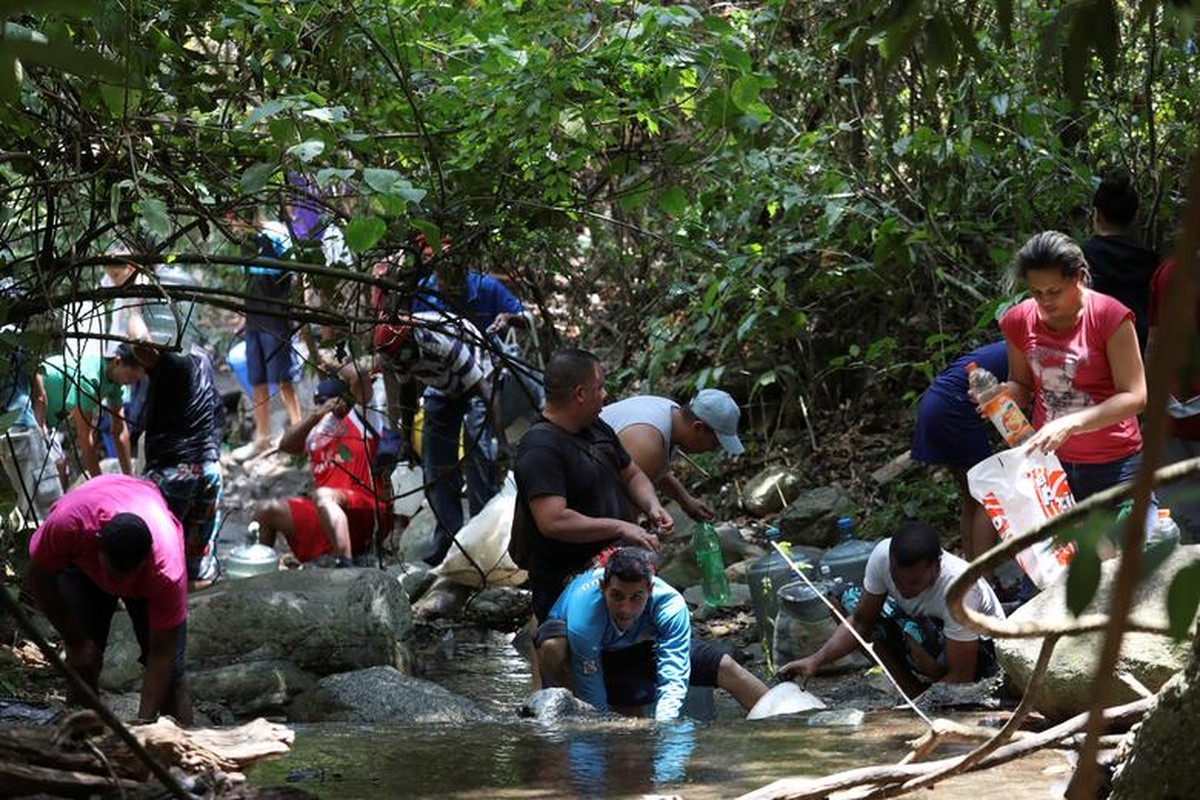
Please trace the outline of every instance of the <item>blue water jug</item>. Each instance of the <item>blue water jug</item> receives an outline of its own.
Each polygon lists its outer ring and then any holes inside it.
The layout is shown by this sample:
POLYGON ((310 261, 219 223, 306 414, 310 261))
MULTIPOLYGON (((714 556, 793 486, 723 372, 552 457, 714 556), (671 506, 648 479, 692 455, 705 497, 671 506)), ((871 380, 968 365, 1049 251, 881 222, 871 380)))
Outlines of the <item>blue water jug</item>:
POLYGON ((851 517, 843 517, 838 520, 839 543, 827 551, 819 561, 821 579, 828 581, 835 581, 839 579, 851 585, 861 586, 864 578, 867 563, 876 543, 859 540, 854 536, 851 517))

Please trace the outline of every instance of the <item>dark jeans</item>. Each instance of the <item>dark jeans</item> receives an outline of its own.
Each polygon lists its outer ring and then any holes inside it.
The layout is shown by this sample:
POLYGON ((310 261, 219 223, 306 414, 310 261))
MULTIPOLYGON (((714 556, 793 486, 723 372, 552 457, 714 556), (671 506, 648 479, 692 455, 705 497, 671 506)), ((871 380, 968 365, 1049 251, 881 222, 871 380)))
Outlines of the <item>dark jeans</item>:
MULTIPOLYGON (((72 615, 84 632, 97 646, 101 653, 105 650, 118 600, 122 600, 129 615, 141 651, 139 662, 145 665, 149 644, 149 633, 147 600, 137 598, 121 598, 103 591, 83 572, 72 567, 60 573, 57 579, 57 587, 62 594, 72 615)), ((172 686, 177 686, 185 671, 186 624, 179 626, 175 649, 175 657, 172 673, 172 686)))
POLYGON ((451 546, 451 538, 464 524, 461 495, 465 468, 469 512, 472 516, 479 513, 483 507, 501 488, 496 463, 494 435, 487 423, 486 406, 480 398, 472 396, 452 397, 427 392, 424 397, 424 424, 421 438, 425 479, 427 483, 426 496, 437 521, 435 533, 436 551, 425 560, 432 565, 440 564, 451 546), (460 431, 462 435, 464 452, 463 465, 459 464, 460 431))
POLYGON ((1063 461, 1062 463, 1075 501, 1080 502, 1090 496, 1122 483, 1132 481, 1140 467, 1142 454, 1139 452, 1125 458, 1100 464, 1085 464, 1063 461))

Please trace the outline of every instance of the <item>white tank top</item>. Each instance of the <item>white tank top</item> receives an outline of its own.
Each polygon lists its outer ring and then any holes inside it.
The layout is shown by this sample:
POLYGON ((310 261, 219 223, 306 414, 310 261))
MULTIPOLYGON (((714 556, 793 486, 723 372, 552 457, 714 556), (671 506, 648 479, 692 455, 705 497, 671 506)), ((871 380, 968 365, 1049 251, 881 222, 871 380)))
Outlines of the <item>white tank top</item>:
POLYGON ((634 396, 605 406, 601 411, 601 419, 614 429, 618 436, 624 428, 637 424, 653 425, 662 435, 665 451, 664 468, 660 474, 649 476, 652 481, 658 481, 667 470, 671 461, 676 454, 676 449, 670 445, 672 410, 679 405, 671 399, 654 396, 634 396))

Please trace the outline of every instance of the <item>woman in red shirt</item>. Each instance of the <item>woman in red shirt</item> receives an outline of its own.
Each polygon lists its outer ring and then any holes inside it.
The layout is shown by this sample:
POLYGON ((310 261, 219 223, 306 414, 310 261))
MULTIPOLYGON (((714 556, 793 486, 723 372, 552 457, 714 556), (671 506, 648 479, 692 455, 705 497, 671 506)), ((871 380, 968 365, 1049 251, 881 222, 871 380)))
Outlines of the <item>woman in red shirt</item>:
POLYGON ((1050 231, 1036 234, 1020 249, 1015 260, 1016 277, 1027 284, 1031 297, 1007 311, 999 321, 1009 352, 1008 391, 1019 404, 1027 407, 1032 402, 1035 434, 1026 444, 1026 448, 1057 453, 1064 466, 1076 501, 1134 477, 1139 466, 1142 443, 1137 417, 1146 403, 1145 374, 1131 311, 1115 299, 1091 290, 1088 266, 1081 249, 1066 234, 1050 231))

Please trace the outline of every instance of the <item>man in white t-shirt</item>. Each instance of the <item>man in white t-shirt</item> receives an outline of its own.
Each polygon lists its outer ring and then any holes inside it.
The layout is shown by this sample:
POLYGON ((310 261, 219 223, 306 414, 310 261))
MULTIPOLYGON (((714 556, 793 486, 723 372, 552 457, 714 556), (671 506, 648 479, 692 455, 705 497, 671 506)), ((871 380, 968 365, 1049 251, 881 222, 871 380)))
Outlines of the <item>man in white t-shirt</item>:
MULTIPOLYGON (((925 523, 910 519, 903 524, 894 537, 878 542, 868 561, 861 595, 849 621, 866 641, 873 641, 876 651, 903 688, 914 693, 930 682, 961 683, 977 681, 995 670, 991 640, 955 620, 949 613, 945 601, 949 587, 967 568, 967 562, 942 550, 937 530, 925 523), (885 620, 884 607, 889 598, 899 610, 885 620)), ((806 679, 814 675, 823 664, 831 663, 853 651, 858 643, 846 625, 841 625, 816 653, 784 665, 779 672, 783 678, 806 679)), ((965 594, 964 605, 975 612, 1002 619, 1006 615, 991 586, 982 578, 965 594)))

